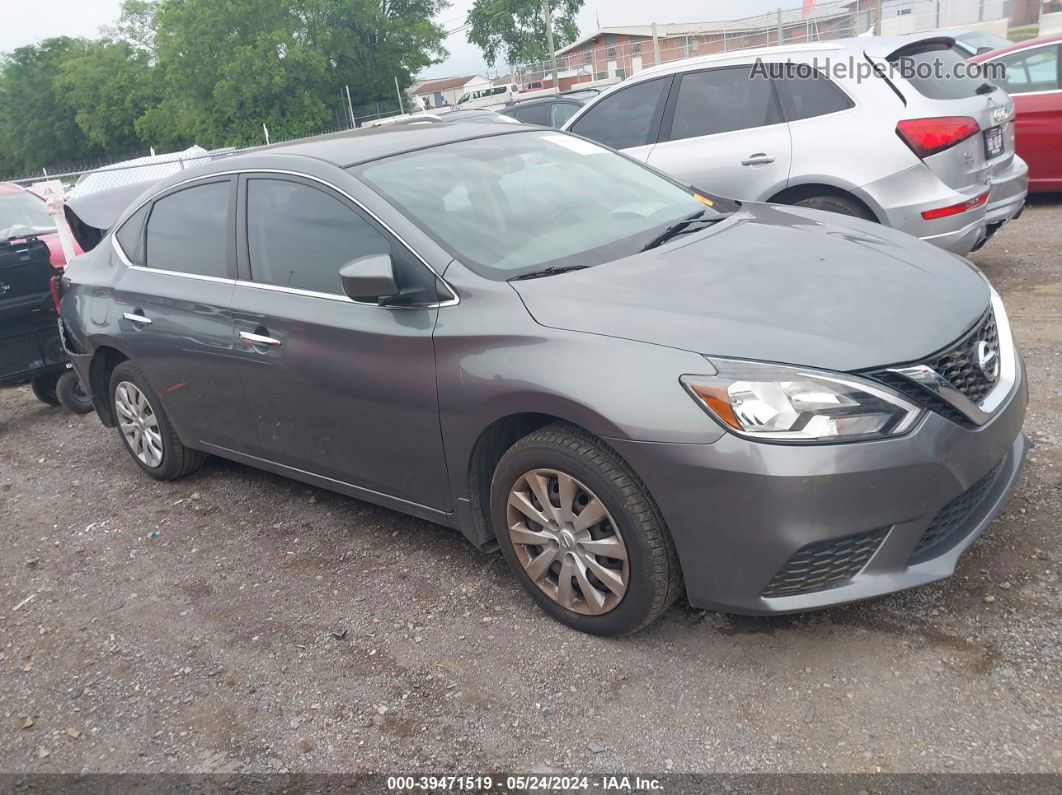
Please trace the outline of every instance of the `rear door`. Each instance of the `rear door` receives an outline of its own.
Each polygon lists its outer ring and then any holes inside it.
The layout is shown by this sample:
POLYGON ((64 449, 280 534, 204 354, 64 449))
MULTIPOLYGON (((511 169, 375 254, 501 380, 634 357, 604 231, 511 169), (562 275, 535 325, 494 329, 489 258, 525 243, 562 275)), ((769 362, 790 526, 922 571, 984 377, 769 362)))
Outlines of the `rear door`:
POLYGON ((993 63, 1003 64, 1007 75, 999 81, 1013 99, 1017 108, 1016 131, 1016 145, 1018 154, 1029 163, 1030 184, 1033 189, 1043 191, 1062 189, 1062 101, 1062 44, 1052 43, 1002 56, 993 63))
POLYGON ((236 365, 230 305, 235 281, 235 180, 220 176, 172 189, 133 215, 111 236, 116 255, 126 263, 108 308, 133 361, 142 369, 185 443, 197 448, 202 442, 253 454, 258 444, 254 424, 248 414, 236 365))
POLYGON ((625 153, 644 162, 648 160, 659 134, 661 121, 673 78, 669 76, 637 82, 608 94, 592 104, 570 127, 569 131, 625 153))
POLYGON ((450 510, 451 501, 439 425, 433 334, 440 299, 435 277, 411 251, 343 195, 316 181, 274 174, 249 174, 240 177, 240 277, 233 300, 234 329, 240 357, 240 372, 248 398, 247 408, 257 425, 263 456, 269 461, 437 510, 450 510), (343 294, 338 270, 350 260, 381 253, 393 255, 399 287, 417 292, 412 301, 400 307, 353 302, 343 294))
POLYGON ((983 77, 966 74, 967 62, 955 53, 946 40, 927 40, 909 45, 891 54, 887 60, 899 68, 903 80, 915 90, 905 93, 908 99, 907 118, 969 117, 975 119, 980 129, 977 134, 944 151, 924 159, 925 164, 949 187, 959 189, 985 184, 990 180, 1005 173, 1011 168, 1015 152, 1014 104, 1005 91, 983 77))
POLYGON ((688 72, 677 76, 663 120, 660 141, 650 154, 647 163, 699 188, 740 200, 762 200, 785 188, 793 156, 790 135, 770 78, 752 75, 752 66, 744 65, 688 72))

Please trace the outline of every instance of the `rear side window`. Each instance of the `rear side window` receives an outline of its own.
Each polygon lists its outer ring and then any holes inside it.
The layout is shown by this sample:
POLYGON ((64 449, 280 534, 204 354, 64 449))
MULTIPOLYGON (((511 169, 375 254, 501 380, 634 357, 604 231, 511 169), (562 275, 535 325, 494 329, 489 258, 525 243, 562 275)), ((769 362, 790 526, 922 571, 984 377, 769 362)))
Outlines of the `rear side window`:
POLYGON ((540 104, 515 110, 510 114, 523 123, 539 125, 547 125, 547 118, 548 104, 540 104))
POLYGON ((1009 94, 1019 94, 1048 91, 1056 91, 1060 89, 1059 45, 1052 45, 1001 57, 996 61, 1006 66, 1006 79, 1001 81, 1002 86, 1009 94))
POLYGON ((986 83, 984 79, 968 76, 965 71, 966 61, 945 43, 919 43, 896 51, 887 59, 900 69, 903 77, 925 98, 945 100, 971 98, 977 96, 977 90, 986 83))
POLYGON ((839 87, 820 73, 816 72, 813 76, 803 76, 792 74, 781 76, 775 81, 786 109, 789 120, 794 121, 825 115, 853 108, 855 104, 839 87))
POLYGON ((625 88, 607 96, 591 108, 573 126, 571 131, 616 149, 623 149, 645 145, 654 141, 657 123, 672 79, 668 77, 650 80, 625 88))
POLYGON ((143 259, 142 234, 144 223, 148 213, 149 205, 144 205, 126 220, 115 233, 115 238, 128 259, 135 264, 143 266, 143 259))
POLYGON ((674 140, 754 128, 781 122, 770 79, 751 77, 751 67, 736 67, 688 73, 681 76, 670 137, 674 140))
POLYGON ((148 219, 146 232, 145 265, 151 268, 203 276, 228 277, 229 200, 230 182, 226 181, 198 185, 167 195, 154 203, 148 219))

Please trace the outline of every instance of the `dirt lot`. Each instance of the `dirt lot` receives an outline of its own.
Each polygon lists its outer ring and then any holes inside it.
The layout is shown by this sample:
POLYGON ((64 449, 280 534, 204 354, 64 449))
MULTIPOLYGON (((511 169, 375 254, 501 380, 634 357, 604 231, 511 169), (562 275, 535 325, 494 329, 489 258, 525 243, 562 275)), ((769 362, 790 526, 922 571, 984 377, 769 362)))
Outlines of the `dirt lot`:
POLYGON ((186 481, 162 485, 143 476, 95 416, 78 417, 38 404, 27 388, 0 391, 0 769, 7 771, 331 771, 440 772, 497 770, 668 771, 1057 771, 1062 765, 1062 639, 1059 582, 1062 494, 1062 196, 1039 201, 975 258, 1003 292, 1031 373, 1032 401, 1026 431, 1036 443, 1023 483, 1005 513, 967 554, 951 581, 876 601, 795 618, 738 619, 675 606, 656 626, 628 640, 603 640, 571 632, 542 615, 509 576, 501 558, 479 554, 452 531, 234 464, 214 460, 186 481))

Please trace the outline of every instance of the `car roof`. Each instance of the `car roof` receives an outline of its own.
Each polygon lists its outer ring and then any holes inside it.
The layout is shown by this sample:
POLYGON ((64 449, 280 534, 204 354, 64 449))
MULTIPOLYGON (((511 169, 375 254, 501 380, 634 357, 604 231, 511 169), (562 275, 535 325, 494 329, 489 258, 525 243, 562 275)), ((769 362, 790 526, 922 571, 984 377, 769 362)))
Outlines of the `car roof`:
MULTIPOLYGON (((393 125, 329 134, 299 141, 258 148, 247 154, 268 153, 311 157, 344 168, 398 154, 455 142, 520 131, 520 127, 504 125, 463 124, 459 121, 448 124, 412 125, 393 125)), ((226 169, 231 169, 244 155, 237 155, 220 161, 226 169)))
POLYGON ((505 110, 507 110, 519 107, 521 108, 541 104, 566 100, 577 104, 581 103, 579 99, 568 94, 553 94, 545 96, 537 97, 520 100, 514 100, 511 104, 506 106, 505 110))
POLYGON ((981 62, 997 58, 1004 55, 1047 44, 1056 43, 1062 43, 1062 34, 1055 34, 1053 35, 1030 39, 1015 43, 1007 47, 1001 48, 975 56, 971 61, 976 62, 981 62))

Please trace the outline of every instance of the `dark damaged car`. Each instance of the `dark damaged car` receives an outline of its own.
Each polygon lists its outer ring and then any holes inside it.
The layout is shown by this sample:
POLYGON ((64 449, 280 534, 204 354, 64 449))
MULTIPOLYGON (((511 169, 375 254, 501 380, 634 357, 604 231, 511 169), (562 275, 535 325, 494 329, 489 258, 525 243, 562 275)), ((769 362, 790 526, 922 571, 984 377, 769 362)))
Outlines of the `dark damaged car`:
POLYGON ((1021 431, 1027 403, 1025 377, 1002 302, 980 271, 954 255, 882 226, 816 210, 716 200, 584 139, 550 131, 482 125, 430 125, 335 136, 233 157, 168 179, 133 201, 96 248, 69 268, 63 311, 68 345, 104 424, 115 427, 136 464, 154 478, 173 479, 195 470, 208 455, 221 456, 447 525, 484 550, 500 547, 520 583, 550 615, 582 631, 618 635, 646 626, 683 592, 694 606, 755 615, 802 611, 871 597, 943 579, 999 511, 1020 477, 1027 445, 1021 431))

